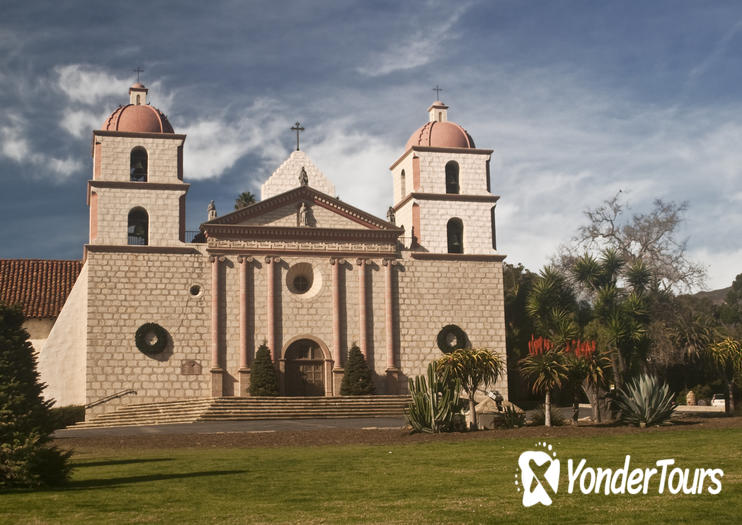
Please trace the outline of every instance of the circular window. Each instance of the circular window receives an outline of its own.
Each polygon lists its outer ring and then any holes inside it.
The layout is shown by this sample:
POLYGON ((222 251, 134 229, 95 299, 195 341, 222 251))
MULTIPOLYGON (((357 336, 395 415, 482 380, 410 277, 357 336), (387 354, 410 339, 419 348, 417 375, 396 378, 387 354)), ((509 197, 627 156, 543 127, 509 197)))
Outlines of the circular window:
POLYGON ((286 285, 290 292, 302 298, 307 298, 315 296, 321 287, 322 280, 320 272, 315 272, 313 266, 309 263, 296 263, 290 267, 286 275, 286 285))
POLYGON ((309 280, 303 275, 298 275, 300 276, 295 277, 293 281, 293 286, 297 293, 301 293, 301 294, 305 293, 309 290, 310 286, 309 280))
POLYGON ((190 295, 195 297, 200 295, 201 291, 201 289, 200 285, 196 284, 195 284, 190 287, 189 291, 190 295))

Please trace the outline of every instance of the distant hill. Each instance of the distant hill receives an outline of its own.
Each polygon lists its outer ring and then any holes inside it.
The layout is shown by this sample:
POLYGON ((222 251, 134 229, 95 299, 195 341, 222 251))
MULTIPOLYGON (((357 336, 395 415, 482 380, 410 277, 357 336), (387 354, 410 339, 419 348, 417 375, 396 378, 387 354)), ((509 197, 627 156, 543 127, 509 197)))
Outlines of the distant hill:
POLYGON ((709 300, 713 305, 719 305, 723 303, 726 297, 727 293, 731 290, 731 286, 725 288, 716 290, 708 291, 704 291, 698 292, 693 296, 700 298, 709 300))

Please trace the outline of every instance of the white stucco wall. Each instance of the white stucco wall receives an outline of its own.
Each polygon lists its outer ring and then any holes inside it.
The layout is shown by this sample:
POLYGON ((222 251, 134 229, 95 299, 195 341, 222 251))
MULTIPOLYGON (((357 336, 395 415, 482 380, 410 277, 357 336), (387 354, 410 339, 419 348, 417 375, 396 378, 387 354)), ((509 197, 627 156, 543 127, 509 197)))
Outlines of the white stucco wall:
POLYGON ((42 382, 46 383, 47 387, 43 394, 46 399, 56 400, 55 406, 80 405, 85 404, 85 376, 87 325, 87 309, 88 267, 86 263, 82 269, 53 328, 49 334, 43 349, 39 355, 38 367, 42 382))

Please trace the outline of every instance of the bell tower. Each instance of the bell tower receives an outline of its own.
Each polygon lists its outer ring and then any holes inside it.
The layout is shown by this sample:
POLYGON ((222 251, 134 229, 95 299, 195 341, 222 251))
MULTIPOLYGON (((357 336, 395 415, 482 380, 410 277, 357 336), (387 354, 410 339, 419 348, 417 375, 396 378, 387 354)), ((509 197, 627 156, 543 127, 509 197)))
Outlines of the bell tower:
POLYGON ((437 99, 428 109, 428 121, 411 135, 404 152, 390 168, 393 177, 394 193, 394 209, 397 224, 405 227, 405 246, 410 249, 438 253, 485 255, 496 254, 495 206, 499 198, 490 192, 490 160, 493 150, 476 148, 473 139, 465 129, 447 119, 448 106, 437 99))
POLYGON ((148 89, 137 81, 129 89, 129 104, 117 108, 104 123, 101 129, 93 131, 93 177, 88 183, 88 203, 90 211, 89 243, 100 245, 133 245, 178 246, 185 240, 185 197, 190 185, 183 182, 183 147, 185 135, 175 133, 166 116, 147 101, 148 89))

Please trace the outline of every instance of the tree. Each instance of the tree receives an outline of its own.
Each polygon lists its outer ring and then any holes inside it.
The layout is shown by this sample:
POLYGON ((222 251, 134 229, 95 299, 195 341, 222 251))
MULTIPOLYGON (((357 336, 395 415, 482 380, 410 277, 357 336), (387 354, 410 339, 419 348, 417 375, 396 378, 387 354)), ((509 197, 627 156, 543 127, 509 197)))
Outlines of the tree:
POLYGON ((646 288, 650 279, 649 271, 643 261, 637 260, 628 265, 615 249, 605 249, 599 260, 587 253, 573 261, 570 269, 575 283, 581 287, 581 291, 588 299, 592 307, 594 319, 600 326, 605 337, 604 343, 611 361, 617 388, 622 387, 625 376, 643 362, 649 347, 647 327, 649 321, 646 288), (618 282, 623 282, 625 286, 620 286, 618 282))
POLYGON ((62 484, 67 481, 71 468, 68 461, 71 454, 49 445, 54 427, 50 411, 53 401, 42 399, 42 392, 46 385, 40 384, 33 349, 28 339, 28 334, 22 327, 24 319, 20 306, 10 307, 0 303, 0 487, 31 487, 62 484))
POLYGON ((711 360, 716 366, 727 382, 728 392, 726 403, 726 414, 731 416, 734 412, 734 394, 735 376, 742 372, 742 341, 728 337, 723 340, 710 345, 708 349, 708 354, 711 360))
POLYGON ((629 218, 625 217, 629 206, 622 201, 620 192, 595 209, 588 209, 584 212, 588 220, 587 224, 580 227, 576 236, 560 257, 563 263, 583 252, 594 252, 612 249, 620 260, 630 267, 639 262, 643 263, 650 278, 649 287, 656 289, 688 290, 702 284, 705 279, 705 267, 690 260, 686 255, 687 241, 678 239, 678 229, 688 208, 688 202, 678 204, 655 199, 651 212, 644 214, 634 214, 629 218))
POLYGON ((505 370, 505 366, 501 358, 487 349, 460 349, 443 356, 436 361, 436 370, 443 377, 451 381, 458 381, 469 398, 469 406, 472 419, 472 427, 478 430, 478 424, 474 397, 479 388, 496 382, 505 370))
POLYGON ((526 310, 534 323, 537 334, 550 340, 562 347, 569 341, 577 337, 579 328, 575 313, 579 310, 572 287, 564 275, 557 268, 547 265, 534 280, 527 298, 526 310))
POLYGON ((568 372, 564 362, 563 353, 556 349, 550 340, 540 337, 529 342, 529 355, 520 361, 520 367, 523 374, 532 384, 532 391, 545 396, 544 408, 545 418, 545 426, 551 427, 551 393, 561 388, 568 378, 568 372))
POLYGON ((349 356, 345 371, 341 385, 341 395, 369 395, 374 394, 375 390, 371 371, 368 366, 366 360, 358 346, 354 344, 349 351, 349 356))
POLYGON ((524 268, 520 263, 516 266, 505 263, 503 267, 504 300, 506 335, 506 348, 507 352, 509 399, 513 400, 522 398, 528 395, 529 388, 522 380, 517 365, 518 361, 528 354, 528 341, 535 328, 533 322, 526 309, 527 300, 534 281, 538 276, 524 268))
POLYGON ((251 396, 277 396, 279 392, 278 383, 278 374, 273 364, 269 349, 265 341, 259 346, 252 366, 249 392, 251 396))
POLYGON ((255 203, 257 200, 255 196, 250 192, 242 192, 236 199, 234 208, 237 210, 248 206, 255 203))
POLYGON ((719 306, 718 313, 719 319, 724 327, 725 332, 732 334, 738 337, 742 337, 742 274, 738 274, 735 279, 730 290, 727 292, 724 303, 719 306))
POLYGON ((578 395, 580 386, 591 400, 593 415, 593 421, 601 422, 601 392, 607 385, 611 366, 609 361, 599 350, 596 341, 583 341, 577 340, 570 343, 565 350, 568 373, 568 377, 573 394, 573 423, 576 423, 578 411, 578 395))

